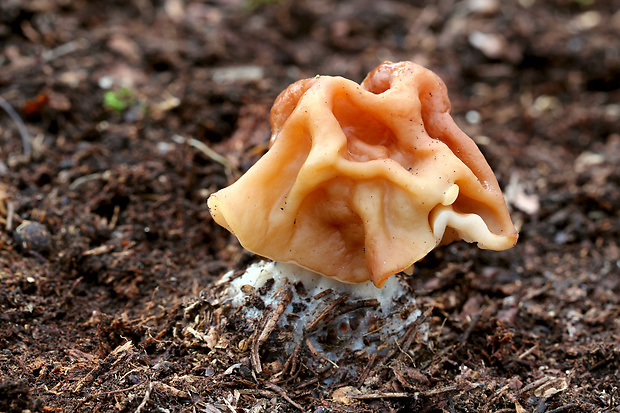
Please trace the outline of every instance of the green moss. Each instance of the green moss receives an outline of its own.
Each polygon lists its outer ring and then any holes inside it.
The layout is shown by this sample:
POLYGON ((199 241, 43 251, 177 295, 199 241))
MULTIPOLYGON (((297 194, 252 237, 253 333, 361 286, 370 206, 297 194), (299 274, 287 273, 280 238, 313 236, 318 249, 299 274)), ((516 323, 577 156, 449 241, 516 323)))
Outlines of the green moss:
POLYGON ((103 106, 107 109, 113 110, 118 112, 122 112, 134 103, 135 103, 135 99, 133 91, 129 88, 123 86, 121 89, 115 90, 106 91, 103 98, 103 106))

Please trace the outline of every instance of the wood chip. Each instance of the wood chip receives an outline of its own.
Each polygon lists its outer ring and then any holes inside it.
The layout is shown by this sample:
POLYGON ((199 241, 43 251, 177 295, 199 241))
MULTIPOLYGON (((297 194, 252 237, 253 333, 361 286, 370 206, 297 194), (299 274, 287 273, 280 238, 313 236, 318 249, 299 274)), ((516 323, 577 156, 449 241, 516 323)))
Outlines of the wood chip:
POLYGON ((253 339, 251 355, 251 362, 255 372, 259 374, 263 371, 260 359, 259 352, 260 347, 267 339, 276 326, 280 318, 291 301, 293 296, 291 290, 287 288, 280 293, 280 300, 276 306, 271 312, 261 332, 253 339))

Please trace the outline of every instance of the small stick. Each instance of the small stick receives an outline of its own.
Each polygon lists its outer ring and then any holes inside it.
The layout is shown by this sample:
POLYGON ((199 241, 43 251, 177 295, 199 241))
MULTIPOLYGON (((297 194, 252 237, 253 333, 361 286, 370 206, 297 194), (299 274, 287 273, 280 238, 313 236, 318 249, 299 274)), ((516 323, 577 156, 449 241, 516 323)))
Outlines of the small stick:
POLYGON ((313 298, 316 300, 320 299, 327 295, 332 293, 333 291, 334 290, 330 288, 330 289, 325 290, 315 295, 313 298))
POLYGON ((20 134, 23 146, 23 151, 25 156, 30 159, 32 152, 31 143, 30 145, 29 135, 25 125, 21 118, 18 114, 13 108, 5 99, 0 96, 0 106, 10 117, 17 126, 20 134))
POLYGON ((135 411, 134 413, 140 413, 147 403, 150 398, 151 391, 152 391, 154 386, 151 382, 147 388, 145 395, 142 401, 135 411))
POLYGON ((287 383, 293 380, 297 379, 297 378, 303 369, 302 368, 303 363, 299 363, 299 352, 302 348, 298 345, 297 345, 295 350, 298 352, 292 362, 289 373, 289 378, 288 378, 284 380, 277 380, 274 382, 282 384, 283 383, 287 383))
POLYGON ((258 336, 254 336, 252 347, 251 362, 256 373, 262 373, 262 366, 260 361, 259 350, 260 346, 265 342, 273 330, 276 326, 278 321, 288 305, 291 302, 293 295, 290 289, 286 289, 280 294, 282 298, 270 315, 264 327, 258 336))
POLYGON ((270 380, 273 381, 278 381, 277 379, 285 374, 288 370, 290 366, 291 375, 292 375, 297 364, 297 358, 301 348, 300 345, 296 345, 296 346, 291 354, 287 359, 281 371, 274 375, 270 380))
MULTIPOLYGON (((306 365, 302 363, 302 366, 316 376, 304 382, 295 385, 297 389, 300 389, 306 387, 319 381, 321 375, 329 372, 333 369, 332 365, 327 363, 320 367, 316 371, 306 365)), ((302 370, 301 366, 298 371, 298 372, 302 370)))
POLYGON ((12 231, 13 225, 14 210, 14 206, 13 202, 9 201, 7 203, 7 215, 6 228, 7 232, 8 232, 12 231))
MULTIPOLYGON (((318 382, 319 381, 319 377, 318 376, 301 383, 297 385, 297 388, 300 389, 311 385, 318 382)), ((331 366, 330 367, 331 369, 331 366)))
POLYGON ((389 393, 371 393, 358 395, 354 395, 350 396, 351 398, 358 399, 370 399, 393 398, 400 398, 411 397, 412 395, 408 393, 400 393, 393 392, 389 393))
POLYGON ((47 62, 51 61, 55 59, 71 53, 75 51, 84 49, 90 47, 90 42, 84 38, 79 39, 70 41, 53 49, 44 51, 40 56, 47 62))
POLYGON ((289 397, 284 390, 280 387, 273 383, 266 383, 266 387, 276 392, 277 393, 292 405, 298 409, 304 412, 304 408, 289 397))
POLYGON ((69 189, 73 191, 74 190, 81 185, 86 182, 94 180, 102 179, 106 179, 106 174, 107 172, 109 176, 109 171, 104 171, 106 172, 100 173, 98 172, 78 177, 69 185, 69 189))
POLYGON ((405 353, 408 351, 417 335, 419 327, 425 322, 427 318, 432 312, 432 308, 426 310, 421 316, 416 319, 414 323, 414 327, 412 332, 402 346, 402 352, 405 353))
POLYGON ((348 299, 348 295, 344 295, 331 302, 316 316, 314 320, 307 324, 305 328, 306 331, 310 331, 314 329, 318 324, 322 320, 336 307, 342 304, 348 299))
POLYGON ((371 354, 370 359, 363 371, 357 382, 357 387, 359 387, 364 384, 365 381, 373 367, 374 364, 377 358, 377 355, 378 354, 375 353, 371 354))
POLYGON ((379 363, 373 368, 369 374, 373 374, 382 367, 386 365, 388 361, 392 358, 400 351, 406 353, 413 342, 414 339, 420 326, 426 319, 428 315, 432 312, 432 308, 430 308, 414 321, 408 329, 400 338, 386 355, 382 357, 379 363))
POLYGON ((303 388, 311 385, 318 382, 320 379, 320 375, 330 371, 334 367, 330 366, 332 365, 326 364, 324 368, 319 370, 316 372, 317 376, 313 378, 301 383, 297 385, 296 384, 297 389, 301 389, 303 388))
POLYGON ((328 324, 336 318, 349 312, 362 308, 370 307, 377 308, 380 304, 377 299, 369 299, 367 300, 360 300, 356 302, 344 305, 337 311, 326 317, 324 323, 328 324))
POLYGON ((495 400, 500 397, 510 388, 510 384, 506 384, 506 385, 496 391, 494 395, 487 400, 486 405, 488 406, 495 400))
POLYGON ((461 346, 465 345, 474 328, 478 322, 480 318, 480 314, 479 313, 475 314, 474 314, 469 325, 464 334, 461 340, 461 346))
POLYGON ((305 341, 311 353, 316 357, 320 357, 319 353, 309 339, 307 338, 305 341))
POLYGON ((426 396, 436 395, 439 394, 456 390, 459 388, 459 385, 448 385, 442 387, 429 390, 428 391, 420 392, 421 395, 426 396))
POLYGON ((518 391, 517 395, 520 395, 525 393, 530 390, 547 382, 551 380, 549 376, 545 376, 527 385, 518 391))
POLYGON ((516 358, 521 359, 522 359, 526 357, 534 351, 539 347, 537 343, 536 345, 535 345, 521 354, 516 358))
POLYGON ((564 405, 549 411, 546 413, 559 413, 572 408, 576 408, 579 407, 575 404, 571 403, 570 404, 564 405))
POLYGON ((334 362, 325 356, 321 354, 318 353, 318 352, 308 337, 305 341, 311 353, 316 357, 320 358, 320 359, 328 362, 334 366, 337 370, 340 367, 334 362))
POLYGON ((383 365, 400 351, 402 350, 402 345, 409 341, 409 337, 416 334, 419 327, 418 320, 416 320, 401 337, 400 339, 396 341, 396 345, 385 355, 379 364, 383 365))
POLYGON ((110 391, 93 394, 87 396, 86 399, 89 399, 104 396, 131 391, 144 384, 143 381, 132 386, 126 388, 118 389, 110 391))
POLYGON ((186 138, 177 134, 172 136, 173 141, 179 144, 183 144, 185 143, 197 149, 209 158, 225 167, 227 172, 231 172, 235 175, 239 175, 240 171, 236 168, 230 160, 224 156, 221 155, 211 148, 204 143, 196 139, 192 138, 186 138))
POLYGON ((120 211, 120 207, 119 205, 115 205, 113 210, 113 214, 109 222, 108 226, 108 230, 113 230, 117 224, 120 211))

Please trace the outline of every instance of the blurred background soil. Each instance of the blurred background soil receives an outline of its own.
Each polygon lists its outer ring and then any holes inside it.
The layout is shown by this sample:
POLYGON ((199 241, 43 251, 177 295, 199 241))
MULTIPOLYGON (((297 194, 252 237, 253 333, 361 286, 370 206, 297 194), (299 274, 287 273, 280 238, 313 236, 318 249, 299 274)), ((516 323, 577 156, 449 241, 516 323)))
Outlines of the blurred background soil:
POLYGON ((439 1, 147 0, 3 0, 0 4, 0 286, 0 411, 239 412, 390 412, 620 412, 620 2, 616 0, 443 0, 439 1), (216 344, 205 339, 209 323, 190 324, 201 315, 213 315, 204 296, 218 276, 256 260, 227 232, 213 223, 206 207, 207 195, 233 181, 265 152, 270 134, 268 112, 277 94, 294 81, 319 74, 343 76, 358 81, 383 60, 410 60, 436 71, 448 86, 457 124, 477 142, 498 177, 521 237, 515 249, 502 252, 483 251, 462 242, 435 251, 419 264, 412 280, 421 308, 429 310, 429 339, 414 342, 410 351, 375 369, 365 382, 357 383, 368 358, 348 382, 326 385, 318 373, 306 370, 273 386, 267 374, 252 376, 241 337, 231 332, 216 344), (6 111, 13 107, 26 128, 6 111))

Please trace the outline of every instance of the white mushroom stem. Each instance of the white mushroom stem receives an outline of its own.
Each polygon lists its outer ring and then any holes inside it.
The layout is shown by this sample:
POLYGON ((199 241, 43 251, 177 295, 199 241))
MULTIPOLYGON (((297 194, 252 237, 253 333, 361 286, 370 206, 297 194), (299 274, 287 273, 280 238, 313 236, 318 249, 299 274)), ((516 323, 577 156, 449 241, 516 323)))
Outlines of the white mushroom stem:
MULTIPOLYGON (((421 314, 406 283, 398 277, 391 277, 380 290, 370 282, 359 284, 348 284, 321 275, 293 264, 263 261, 250 266, 241 277, 230 280, 232 272, 225 275, 221 282, 229 282, 228 295, 231 305, 243 313, 245 318, 254 322, 258 330, 253 344, 257 347, 255 353, 272 332, 280 331, 277 336, 290 335, 284 345, 289 354, 298 345, 304 345, 309 341, 316 350, 330 360, 337 360, 347 351, 365 350, 370 353, 379 353, 390 344, 398 333, 407 329, 421 314), (265 327, 261 327, 261 320, 265 320, 266 311, 274 316, 263 322, 265 327), (292 297, 288 295, 283 300, 283 292, 292 291, 292 297), (263 308, 254 305, 257 299, 264 304, 263 308)), ((256 371, 261 371, 258 359, 252 360, 256 371)))

